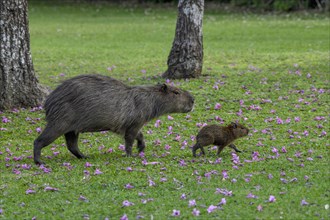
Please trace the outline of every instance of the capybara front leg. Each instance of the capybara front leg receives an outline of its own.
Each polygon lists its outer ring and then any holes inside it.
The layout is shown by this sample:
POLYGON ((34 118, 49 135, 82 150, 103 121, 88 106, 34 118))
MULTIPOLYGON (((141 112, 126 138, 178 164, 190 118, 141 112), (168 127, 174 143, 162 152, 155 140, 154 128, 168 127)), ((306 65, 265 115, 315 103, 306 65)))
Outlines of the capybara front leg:
POLYGON ((144 151, 145 146, 144 137, 141 131, 140 130, 136 138, 137 142, 137 146, 139 153, 144 151))
POLYGON ((197 142, 193 147, 192 151, 193 155, 193 157, 196 157, 196 151, 199 149, 201 149, 202 154, 205 155, 204 149, 201 145, 201 144, 197 142))
POLYGON ((239 153, 243 151, 240 151, 239 148, 238 150, 234 144, 230 144, 229 147, 235 150, 235 152, 239 152, 239 153))
POLYGON ((79 133, 74 133, 76 132, 72 131, 67 133, 66 132, 65 136, 67 147, 70 152, 78 158, 80 159, 82 158, 86 158, 86 156, 80 152, 79 148, 78 147, 78 141, 79 133))

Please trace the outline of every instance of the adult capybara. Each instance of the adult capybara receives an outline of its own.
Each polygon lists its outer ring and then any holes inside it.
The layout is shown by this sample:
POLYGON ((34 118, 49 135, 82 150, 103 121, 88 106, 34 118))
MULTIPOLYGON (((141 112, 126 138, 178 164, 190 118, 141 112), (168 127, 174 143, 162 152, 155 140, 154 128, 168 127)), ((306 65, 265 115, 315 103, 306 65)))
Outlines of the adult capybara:
POLYGON ((123 136, 125 140, 125 150, 128 157, 132 154, 132 146, 135 139, 137 140, 137 145, 139 152, 143 151, 145 147, 143 135, 140 130, 145 123, 161 115, 168 113, 185 113, 193 110, 194 98, 190 93, 173 86, 161 84, 150 86, 129 86, 117 80, 110 77, 99 75, 81 75, 65 81, 54 90, 47 98, 44 106, 46 113, 46 118, 47 124, 45 129, 34 142, 34 163, 39 164, 43 163, 40 159, 42 149, 57 139, 61 135, 65 136, 67 147, 72 154, 79 158, 85 158, 78 148, 78 135, 82 132, 92 132, 108 130, 123 136))
POLYGON ((225 146, 229 145, 229 147, 233 149, 237 152, 241 152, 242 151, 238 150, 234 144, 232 144, 233 141, 241 137, 247 136, 250 130, 243 125, 233 122, 227 126, 212 125, 208 125, 202 128, 199 132, 196 138, 196 143, 193 147, 192 152, 193 152, 193 156, 196 157, 196 150, 200 148, 203 155, 205 155, 205 152, 203 148, 205 146, 211 145, 212 144, 218 146, 218 149, 217 154, 218 156, 225 146))

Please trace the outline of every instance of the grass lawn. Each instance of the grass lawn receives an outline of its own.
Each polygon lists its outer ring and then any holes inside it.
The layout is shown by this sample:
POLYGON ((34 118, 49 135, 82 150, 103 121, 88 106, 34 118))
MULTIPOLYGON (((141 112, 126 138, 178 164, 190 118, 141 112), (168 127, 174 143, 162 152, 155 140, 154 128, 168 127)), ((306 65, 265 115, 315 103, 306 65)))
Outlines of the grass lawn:
MULTIPOLYGON (((81 161, 70 154, 62 137, 42 151, 42 160, 46 162, 45 166, 34 166, 32 156, 33 142, 45 125, 44 111, 39 108, 14 110, 0 113, 0 219, 176 219, 329 219, 330 192, 329 167, 329 44, 329 16, 309 14, 269 15, 233 14, 206 10, 204 17, 204 59, 203 76, 199 79, 167 81, 189 91, 195 96, 196 104, 194 111, 186 114, 165 115, 147 124, 143 129, 147 144, 145 155, 139 155, 129 158, 125 157, 121 138, 109 132, 87 133, 80 135, 79 145, 82 152, 90 157, 81 161), (194 139, 203 124, 227 124, 237 119, 251 129, 249 136, 235 141, 237 147, 245 152, 236 154, 228 147, 218 157, 213 146, 206 148, 206 156, 192 157, 191 146, 195 143, 194 139)), ((35 70, 41 83, 53 89, 63 80, 79 74, 98 73, 114 77, 130 85, 153 84, 166 81, 159 76, 166 70, 166 63, 174 35, 177 8, 155 7, 147 9, 104 5, 47 5, 31 2, 29 8, 31 47, 35 70)))

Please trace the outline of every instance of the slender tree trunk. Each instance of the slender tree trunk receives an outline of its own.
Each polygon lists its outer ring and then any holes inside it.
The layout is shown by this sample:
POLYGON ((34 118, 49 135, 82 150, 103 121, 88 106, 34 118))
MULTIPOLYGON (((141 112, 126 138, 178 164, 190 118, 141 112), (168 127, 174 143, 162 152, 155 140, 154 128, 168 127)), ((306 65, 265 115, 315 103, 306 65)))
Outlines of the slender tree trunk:
POLYGON ((46 89, 40 86, 35 75, 30 50, 30 39, 28 25, 28 18, 27 11, 28 9, 27 0, 1 0, 0 3, 0 70, 0 110, 15 108, 37 106, 42 103, 46 95, 46 89))
POLYGON ((178 7, 178 16, 177 20, 175 36, 171 50, 168 59, 168 68, 166 72, 161 75, 165 78, 177 79, 182 78, 196 78, 200 76, 202 71, 203 53, 203 43, 202 24, 204 8, 204 0, 179 0, 178 7))

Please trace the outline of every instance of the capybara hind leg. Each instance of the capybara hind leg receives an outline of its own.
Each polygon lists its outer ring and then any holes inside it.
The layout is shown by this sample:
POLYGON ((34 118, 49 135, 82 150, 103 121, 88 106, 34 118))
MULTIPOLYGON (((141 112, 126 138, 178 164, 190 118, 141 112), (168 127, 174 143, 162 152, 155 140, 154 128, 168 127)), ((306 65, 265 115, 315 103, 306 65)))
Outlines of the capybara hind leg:
POLYGON ((35 164, 39 165, 44 163, 40 160, 41 154, 41 149, 47 146, 57 139, 61 134, 61 133, 51 128, 51 126, 46 126, 45 130, 41 133, 41 134, 34 142, 34 153, 33 151, 34 156, 34 160, 35 164))
POLYGON ((235 152, 243 152, 239 150, 239 148, 238 150, 234 144, 230 144, 229 147, 235 150, 235 152))
POLYGON ((68 150, 74 155, 78 158, 80 159, 82 158, 86 158, 80 151, 78 147, 78 139, 79 133, 74 133, 76 132, 73 131, 66 133, 65 136, 66 141, 68 150))
MULTIPOLYGON (((124 135, 125 141, 125 146, 126 156, 131 156, 132 154, 132 146, 134 142, 135 138, 136 140, 139 132, 139 130, 135 128, 128 128, 125 132, 125 137, 124 135)), ((140 137, 141 139, 141 136, 140 137)))
POLYGON ((142 132, 140 131, 137 136, 136 138, 137 142, 137 146, 139 153, 144 151, 145 145, 144 138, 142 132))

